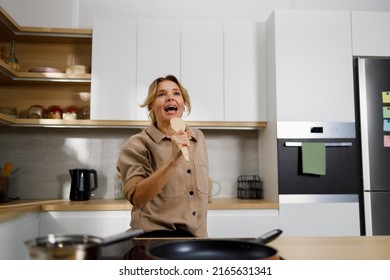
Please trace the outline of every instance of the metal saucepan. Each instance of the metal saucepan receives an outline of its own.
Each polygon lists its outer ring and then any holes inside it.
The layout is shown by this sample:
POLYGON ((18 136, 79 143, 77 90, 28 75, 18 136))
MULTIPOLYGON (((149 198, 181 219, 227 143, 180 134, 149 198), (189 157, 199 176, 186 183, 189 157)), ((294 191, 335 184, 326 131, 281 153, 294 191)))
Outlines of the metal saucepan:
POLYGON ((24 242, 28 249, 30 259, 51 260, 72 260, 97 259, 99 258, 102 246, 108 245, 132 238, 143 233, 143 230, 131 230, 124 232, 104 238, 88 235, 64 235, 50 234, 46 236, 28 240, 24 242))
POLYGON ((157 244, 149 248, 146 255, 153 259, 187 260, 241 260, 274 259, 280 259, 276 249, 265 245, 280 236, 283 231, 279 229, 275 229, 261 236, 254 240, 232 239, 198 239, 171 241, 157 244))

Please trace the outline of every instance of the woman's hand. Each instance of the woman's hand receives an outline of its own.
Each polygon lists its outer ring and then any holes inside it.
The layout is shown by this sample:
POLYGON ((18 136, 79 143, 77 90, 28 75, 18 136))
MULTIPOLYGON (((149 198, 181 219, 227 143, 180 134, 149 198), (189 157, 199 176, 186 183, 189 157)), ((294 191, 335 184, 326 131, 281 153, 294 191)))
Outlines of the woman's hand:
POLYGON ((186 131, 180 130, 177 132, 172 136, 171 135, 172 147, 172 157, 175 161, 176 160, 180 159, 182 155, 181 148, 184 147, 190 147, 189 132, 188 128, 187 126, 186 131))

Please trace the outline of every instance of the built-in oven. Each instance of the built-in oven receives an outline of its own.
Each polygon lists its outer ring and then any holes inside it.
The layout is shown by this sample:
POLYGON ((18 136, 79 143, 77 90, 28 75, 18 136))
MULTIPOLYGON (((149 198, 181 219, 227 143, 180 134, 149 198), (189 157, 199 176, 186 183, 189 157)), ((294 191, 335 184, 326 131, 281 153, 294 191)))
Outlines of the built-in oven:
POLYGON ((277 131, 278 173, 279 200, 282 211, 288 212, 287 216, 298 223, 307 224, 311 217, 317 215, 321 225, 328 224, 323 227, 337 235, 338 231, 334 228, 338 224, 348 224, 341 221, 337 223, 337 218, 354 221, 353 230, 346 229, 346 233, 356 233, 357 226, 360 233, 360 209, 359 202, 361 198, 360 189, 361 176, 359 171, 358 154, 354 123, 331 123, 309 122, 277 122, 277 131), (320 159, 324 161, 324 172, 320 174, 305 173, 304 168, 306 157, 303 157, 303 147, 307 143, 320 143, 324 152, 324 157, 320 159), (293 209, 297 209, 297 204, 301 205, 298 212, 307 216, 307 221, 301 217, 293 217, 293 209))
POLYGON ((301 123, 299 128, 297 123, 291 124, 284 123, 285 125, 281 127, 278 126, 278 138, 277 142, 278 148, 279 194, 359 194, 359 183, 356 140, 354 133, 354 126, 350 127, 345 124, 337 124, 301 123), (309 174, 304 174, 303 169, 302 145, 305 143, 323 143, 325 147, 325 175, 309 174))

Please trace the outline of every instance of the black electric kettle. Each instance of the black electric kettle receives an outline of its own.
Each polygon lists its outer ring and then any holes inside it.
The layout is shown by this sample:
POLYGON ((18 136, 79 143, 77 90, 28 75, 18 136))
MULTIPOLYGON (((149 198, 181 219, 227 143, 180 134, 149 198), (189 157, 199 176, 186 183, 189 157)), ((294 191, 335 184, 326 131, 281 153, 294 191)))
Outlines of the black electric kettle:
POLYGON ((92 169, 71 169, 69 170, 71 177, 71 183, 70 194, 69 199, 73 201, 80 201, 89 200, 92 191, 96 190, 98 186, 97 175, 96 170, 92 169), (94 186, 91 185, 91 178, 93 174, 93 180, 94 186))

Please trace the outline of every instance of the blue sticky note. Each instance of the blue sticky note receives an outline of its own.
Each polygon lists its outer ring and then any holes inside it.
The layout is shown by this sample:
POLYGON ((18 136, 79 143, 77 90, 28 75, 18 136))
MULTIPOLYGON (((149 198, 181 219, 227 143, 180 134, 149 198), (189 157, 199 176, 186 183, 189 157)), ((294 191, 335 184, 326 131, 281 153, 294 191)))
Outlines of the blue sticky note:
POLYGON ((386 131, 390 131, 390 119, 384 119, 383 122, 383 130, 386 131))

